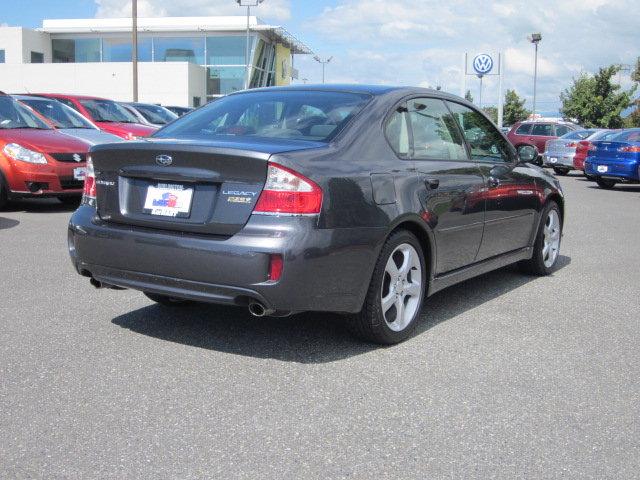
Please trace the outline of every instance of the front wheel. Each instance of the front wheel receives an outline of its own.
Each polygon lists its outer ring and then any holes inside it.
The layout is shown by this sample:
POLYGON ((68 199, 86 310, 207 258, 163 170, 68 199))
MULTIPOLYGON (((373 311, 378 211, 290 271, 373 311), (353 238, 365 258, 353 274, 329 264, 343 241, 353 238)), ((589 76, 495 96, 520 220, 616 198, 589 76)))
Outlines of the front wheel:
POLYGON ((557 262, 559 255, 562 232, 562 224, 560 211, 558 206, 554 201, 550 201, 546 206, 542 214, 542 221, 539 227, 534 245, 532 258, 521 262, 519 264, 523 271, 530 274, 543 276, 548 275, 552 272, 557 262))
POLYGON ((564 176, 568 174, 569 170, 567 169, 555 167, 553 167, 555 174, 562 176, 564 176))
POLYGON ((613 180, 607 179, 597 178, 596 181, 599 187, 603 189, 612 189, 616 184, 617 183, 613 180))
POLYGON ((381 344, 396 344, 408 338, 416 325, 421 309, 425 292, 426 278, 426 270, 424 257, 421 245, 415 235, 405 230, 400 230, 389 237, 382 249, 377 261, 362 311, 353 318, 352 324, 357 334, 366 340, 381 344))

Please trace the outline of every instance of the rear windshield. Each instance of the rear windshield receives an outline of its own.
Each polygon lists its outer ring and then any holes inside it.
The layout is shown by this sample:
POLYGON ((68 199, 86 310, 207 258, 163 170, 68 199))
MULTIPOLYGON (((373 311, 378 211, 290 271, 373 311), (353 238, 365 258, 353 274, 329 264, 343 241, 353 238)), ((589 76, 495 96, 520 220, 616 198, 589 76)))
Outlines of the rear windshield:
POLYGON ((356 115, 369 99, 370 95, 353 93, 335 92, 279 90, 243 93, 227 96, 207 105, 161 129, 152 136, 168 138, 190 137, 219 139, 232 137, 249 138, 268 138, 328 142, 337 134, 352 117, 356 115))
POLYGON ((0 95, 0 129, 52 129, 47 124, 28 108, 18 102, 9 96, 5 95, 0 95))
POLYGON ((71 108, 56 100, 48 99, 37 99, 21 99, 20 101, 26 104, 32 108, 52 122, 56 128, 69 129, 95 129, 95 127, 83 116, 71 108))
POLYGON ((620 134, 620 130, 601 130, 603 131, 598 131, 590 136, 589 139, 590 141, 601 140, 608 140, 612 139, 616 135, 620 134))
POLYGON ((80 100, 80 102, 89 112, 94 121, 103 122, 137 123, 137 119, 129 112, 125 108, 113 101, 107 100, 95 100, 80 100))
POLYGON ((137 104, 133 104, 132 107, 136 109, 145 119, 151 123, 162 125, 169 123, 179 117, 176 114, 163 107, 155 105, 137 104))
POLYGON ((630 130, 624 131, 615 136, 610 139, 618 142, 622 141, 631 142, 640 142, 640 129, 635 130, 630 130))

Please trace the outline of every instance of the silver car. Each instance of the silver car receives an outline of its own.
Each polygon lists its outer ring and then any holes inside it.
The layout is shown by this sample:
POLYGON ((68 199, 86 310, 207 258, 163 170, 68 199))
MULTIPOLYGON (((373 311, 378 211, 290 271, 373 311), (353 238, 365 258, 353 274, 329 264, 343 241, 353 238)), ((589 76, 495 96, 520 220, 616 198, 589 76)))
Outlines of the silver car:
POLYGON ((128 103, 120 103, 138 119, 139 123, 150 126, 160 128, 178 118, 178 115, 163 106, 153 104, 134 102, 128 103))
POLYGON ((12 95, 16 100, 29 107, 45 118, 55 128, 60 132, 82 140, 92 145, 124 141, 122 138, 107 132, 101 130, 88 119, 75 110, 60 102, 54 99, 28 95, 12 95))
POLYGON ((555 139, 547 141, 545 151, 543 155, 543 162, 545 166, 552 167, 555 173, 559 175, 566 175, 569 171, 574 169, 573 159, 575 155, 578 144, 581 140, 587 140, 593 135, 599 132, 599 129, 586 129, 573 131, 555 139))

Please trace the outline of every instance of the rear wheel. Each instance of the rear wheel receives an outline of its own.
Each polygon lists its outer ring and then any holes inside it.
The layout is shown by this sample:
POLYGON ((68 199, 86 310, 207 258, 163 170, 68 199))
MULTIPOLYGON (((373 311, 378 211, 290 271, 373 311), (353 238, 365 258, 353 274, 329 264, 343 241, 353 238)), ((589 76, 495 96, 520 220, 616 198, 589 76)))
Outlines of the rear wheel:
POLYGON ((596 177, 592 175, 586 174, 585 172, 584 176, 585 176, 587 180, 591 181, 595 181, 596 179, 596 177))
POLYGON ((0 210, 7 206, 8 202, 8 189, 2 174, 0 172, 0 210))
POLYGON ((181 306, 185 305, 189 303, 189 301, 168 296, 147 292, 143 292, 146 297, 155 302, 162 305, 167 306, 181 306))
POLYGON ((389 237, 384 245, 377 261, 362 311, 353 318, 352 324, 356 333, 366 340, 381 344, 393 344, 407 339, 415 327, 423 302, 426 280, 426 270, 424 257, 421 246, 414 234, 404 230, 400 230, 389 237))
POLYGON ((562 224, 560 211, 558 206, 555 202, 550 201, 543 210, 542 219, 536 237, 532 258, 519 263, 521 269, 527 273, 543 276, 551 273, 556 265, 559 254, 562 232, 562 224))
POLYGON ((556 167, 553 167, 554 172, 558 175, 563 176, 567 175, 569 171, 569 169, 560 168, 556 167))
POLYGON ((615 180, 598 178, 597 177, 596 181, 599 187, 603 189, 612 189, 616 184, 615 180))

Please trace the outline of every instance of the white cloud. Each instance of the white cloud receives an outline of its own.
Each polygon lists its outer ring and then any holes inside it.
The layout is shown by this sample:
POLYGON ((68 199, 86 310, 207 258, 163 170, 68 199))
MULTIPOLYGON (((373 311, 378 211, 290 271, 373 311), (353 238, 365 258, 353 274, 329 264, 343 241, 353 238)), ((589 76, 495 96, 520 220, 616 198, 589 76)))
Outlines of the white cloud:
MULTIPOLYGON (((245 10, 237 5, 234 0, 138 0, 138 16, 158 17, 163 16, 205 16, 228 15, 243 15, 245 10)), ((288 20, 291 15, 290 0, 269 0, 259 6, 252 8, 252 13, 264 19, 279 21, 288 20)), ((131 0, 94 0, 97 5, 96 17, 126 17, 131 16, 131 0)))

